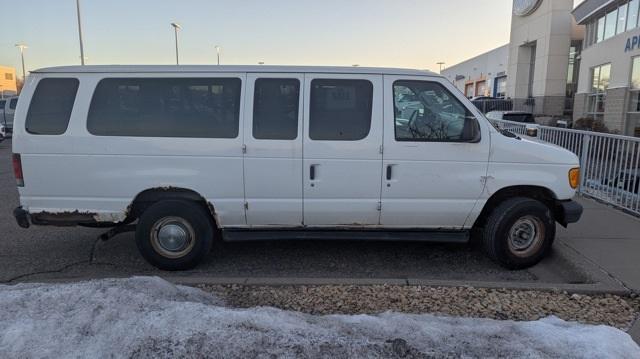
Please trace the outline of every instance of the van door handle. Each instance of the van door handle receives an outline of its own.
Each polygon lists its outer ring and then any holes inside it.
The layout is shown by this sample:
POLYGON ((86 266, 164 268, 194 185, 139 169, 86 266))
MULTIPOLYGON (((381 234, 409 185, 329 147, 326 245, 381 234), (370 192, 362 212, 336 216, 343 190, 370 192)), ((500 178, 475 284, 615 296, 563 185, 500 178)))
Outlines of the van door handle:
POLYGON ((391 180, 392 178, 392 165, 387 165, 386 170, 386 178, 387 180, 391 180))
POLYGON ((315 165, 311 165, 310 168, 310 180, 315 180, 315 171, 316 173, 315 168, 316 166, 315 165))

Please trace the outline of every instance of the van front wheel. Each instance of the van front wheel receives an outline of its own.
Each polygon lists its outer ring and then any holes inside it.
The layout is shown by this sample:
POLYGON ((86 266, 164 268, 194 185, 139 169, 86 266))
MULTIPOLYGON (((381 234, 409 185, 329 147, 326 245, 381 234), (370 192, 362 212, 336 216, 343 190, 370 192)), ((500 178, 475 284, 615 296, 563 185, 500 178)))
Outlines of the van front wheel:
POLYGON ((510 269, 521 269, 535 265, 549 252, 555 236, 555 221, 549 208, 539 201, 529 198, 519 197, 504 201, 494 209, 487 220, 483 234, 483 245, 486 253, 493 260, 510 269))
POLYGON ((143 212, 139 220, 136 230, 136 244, 142 256, 151 264, 160 269, 173 271, 191 269, 198 265, 211 249, 213 241, 213 226, 210 218, 202 206, 194 202, 175 200, 168 200, 155 203, 143 212))

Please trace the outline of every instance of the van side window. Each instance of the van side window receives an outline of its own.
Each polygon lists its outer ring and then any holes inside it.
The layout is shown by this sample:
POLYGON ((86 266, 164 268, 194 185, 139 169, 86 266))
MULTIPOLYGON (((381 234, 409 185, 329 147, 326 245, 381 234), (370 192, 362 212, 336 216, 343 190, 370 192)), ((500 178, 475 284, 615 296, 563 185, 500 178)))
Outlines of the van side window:
POLYGON ((311 83, 310 104, 309 135, 312 140, 354 141, 364 139, 369 133, 371 124, 372 108, 373 84, 368 80, 322 79, 314 79, 311 83))
POLYGON ((13 110, 15 110, 17 106, 18 98, 15 98, 10 100, 9 108, 13 110))
POLYGON ((87 129, 91 134, 101 136, 175 137, 202 138, 237 138, 239 131, 239 121, 241 80, 237 78, 109 78, 99 81, 90 105, 87 122, 87 129))
POLYGON ((5 104, 6 104, 6 100, 0 100, 0 110, 4 110, 5 104))
POLYGON ((395 126, 395 140, 400 141, 415 141, 454 142, 463 140, 465 132, 470 123, 467 119, 474 119, 473 114, 442 85, 436 82, 420 81, 396 81, 393 86, 394 96, 395 126))
POLYGON ((299 89, 300 84, 298 79, 280 79, 264 78, 255 80, 253 119, 253 137, 257 139, 284 140, 292 140, 297 138, 298 128, 299 89))
POLYGON ((39 81, 31 101, 27 114, 25 128, 28 133, 40 135, 60 135, 66 132, 69 122, 75 99, 79 84, 79 80, 72 78, 47 78, 39 81))

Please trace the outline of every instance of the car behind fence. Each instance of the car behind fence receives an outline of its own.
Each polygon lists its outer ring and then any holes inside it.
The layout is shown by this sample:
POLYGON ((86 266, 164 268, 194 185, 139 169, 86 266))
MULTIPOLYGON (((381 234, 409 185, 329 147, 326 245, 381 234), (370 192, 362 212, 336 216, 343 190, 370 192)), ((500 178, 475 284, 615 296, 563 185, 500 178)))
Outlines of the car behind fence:
POLYGON ((582 179, 579 189, 580 193, 603 201, 636 215, 640 215, 640 138, 553 127, 526 124, 502 120, 489 120, 497 127, 521 135, 533 135, 535 139, 560 146, 575 153, 580 159, 582 179))
POLYGON ((527 98, 525 99, 483 99, 473 100, 472 102, 481 112, 485 114, 494 111, 522 111, 526 112, 533 113, 535 106, 535 100, 532 98, 527 98))

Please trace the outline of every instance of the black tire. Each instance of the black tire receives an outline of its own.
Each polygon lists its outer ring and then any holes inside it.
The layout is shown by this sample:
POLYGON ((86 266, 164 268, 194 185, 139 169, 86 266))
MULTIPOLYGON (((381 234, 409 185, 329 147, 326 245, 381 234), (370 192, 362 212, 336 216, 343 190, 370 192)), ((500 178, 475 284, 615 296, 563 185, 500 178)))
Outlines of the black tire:
POLYGON ((142 256, 151 264, 160 269, 171 271, 192 269, 198 265, 211 250, 214 233, 214 224, 203 206, 195 202, 176 200, 164 200, 156 203, 147 208, 140 217, 136 230, 136 244, 142 256), (159 239, 161 230, 172 225, 173 229, 178 228, 179 233, 185 233, 189 239, 183 246, 168 250, 159 239))
POLYGON ((522 269, 535 265, 550 251, 555 235, 555 221, 549 208, 541 202, 530 198, 516 197, 507 200, 501 203, 492 211, 487 220, 483 232, 483 249, 490 258, 508 269, 522 269), (532 237, 531 244, 527 245, 532 237))

